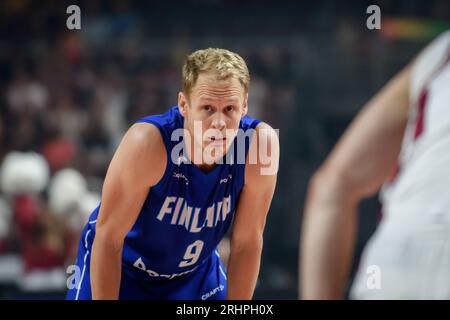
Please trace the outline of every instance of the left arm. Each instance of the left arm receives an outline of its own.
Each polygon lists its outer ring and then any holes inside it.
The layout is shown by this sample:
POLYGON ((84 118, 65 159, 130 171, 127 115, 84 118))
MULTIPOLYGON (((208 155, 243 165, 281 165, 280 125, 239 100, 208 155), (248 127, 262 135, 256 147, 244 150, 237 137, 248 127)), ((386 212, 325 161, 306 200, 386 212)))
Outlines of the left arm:
POLYGON ((231 236, 231 251, 228 266, 227 300, 253 299, 252 298, 259 272, 261 255, 263 246, 263 233, 267 215, 275 189, 278 168, 279 154, 279 143, 277 134, 269 125, 261 123, 257 126, 256 133, 252 140, 246 162, 245 177, 245 184, 242 190, 237 208, 231 236), (261 157, 259 150, 262 144, 268 152, 261 157), (251 161, 253 155, 259 153, 255 162, 251 161))

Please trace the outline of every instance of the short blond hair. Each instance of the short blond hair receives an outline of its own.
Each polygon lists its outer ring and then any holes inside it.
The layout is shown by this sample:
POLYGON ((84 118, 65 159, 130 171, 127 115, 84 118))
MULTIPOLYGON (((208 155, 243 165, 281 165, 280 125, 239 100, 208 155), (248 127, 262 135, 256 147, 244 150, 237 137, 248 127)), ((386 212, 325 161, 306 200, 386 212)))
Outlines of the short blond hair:
POLYGON ((198 50, 187 56, 182 69, 182 86, 184 94, 189 94, 197 81, 199 74, 204 73, 211 73, 215 75, 218 80, 226 80, 230 78, 235 78, 240 81, 246 93, 248 93, 250 78, 248 68, 243 58, 237 54, 226 49, 212 48, 208 48, 206 49, 198 50))

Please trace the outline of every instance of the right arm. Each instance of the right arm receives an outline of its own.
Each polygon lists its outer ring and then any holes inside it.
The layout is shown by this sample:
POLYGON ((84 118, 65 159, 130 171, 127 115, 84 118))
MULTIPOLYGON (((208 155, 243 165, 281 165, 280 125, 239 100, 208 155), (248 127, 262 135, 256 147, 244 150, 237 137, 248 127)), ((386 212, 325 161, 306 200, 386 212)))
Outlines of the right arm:
POLYGON ((122 250, 125 237, 134 224, 151 187, 161 179, 168 161, 163 141, 158 129, 153 125, 140 123, 134 125, 128 130, 114 155, 107 172, 102 193, 102 201, 96 225, 96 232, 93 244, 90 266, 92 295, 92 299, 118 299, 121 278, 122 250))
POLYGON ((352 123, 326 161, 310 181, 305 210, 301 246, 300 290, 303 299, 331 299, 342 298, 352 259, 356 232, 357 208, 360 200, 377 192, 391 172, 398 158, 406 125, 409 105, 409 88, 411 69, 409 65, 384 87, 365 107, 352 123))

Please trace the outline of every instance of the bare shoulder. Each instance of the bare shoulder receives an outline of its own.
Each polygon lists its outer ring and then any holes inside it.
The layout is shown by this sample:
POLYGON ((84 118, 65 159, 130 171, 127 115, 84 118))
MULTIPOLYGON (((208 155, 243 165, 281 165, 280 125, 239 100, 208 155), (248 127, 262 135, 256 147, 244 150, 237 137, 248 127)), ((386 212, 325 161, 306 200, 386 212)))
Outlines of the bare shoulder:
POLYGON ((116 161, 115 168, 121 170, 126 170, 131 178, 138 178, 145 181, 149 186, 153 186, 160 180, 164 173, 167 162, 167 154, 165 148, 164 142, 158 128, 154 125, 149 123, 136 123, 129 128, 118 148, 111 164, 112 166, 116 161))
POLYGON ((276 130, 272 128, 269 124, 262 122, 257 125, 254 137, 252 139, 246 161, 246 167, 245 178, 246 182, 266 180, 267 176, 276 176, 278 171, 279 157, 280 150, 278 134, 276 130))
POLYGON ((268 124, 264 122, 260 122, 257 126, 256 129, 257 134, 258 132, 258 137, 263 139, 267 139, 270 141, 272 141, 278 143, 279 139, 278 140, 278 135, 275 129, 274 129, 268 124))
POLYGON ((130 127, 124 137, 127 138, 127 143, 147 148, 156 149, 150 151, 160 151, 165 149, 164 143, 160 132, 158 128, 154 125, 150 123, 135 123, 130 127))

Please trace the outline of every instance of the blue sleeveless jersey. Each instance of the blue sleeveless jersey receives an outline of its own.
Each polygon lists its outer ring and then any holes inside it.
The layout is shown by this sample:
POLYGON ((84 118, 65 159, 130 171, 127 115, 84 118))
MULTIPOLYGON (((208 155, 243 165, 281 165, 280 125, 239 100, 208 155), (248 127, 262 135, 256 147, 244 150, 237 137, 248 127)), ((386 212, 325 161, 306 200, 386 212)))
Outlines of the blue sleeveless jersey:
MULTIPOLYGON (((201 268, 211 255, 215 255, 216 247, 229 228, 244 184, 245 164, 237 164, 237 139, 236 137, 222 164, 218 164, 211 172, 205 173, 192 163, 188 163, 181 152, 175 164, 171 160, 171 152, 182 140, 171 140, 174 130, 183 128, 183 119, 176 106, 165 113, 142 118, 137 122, 155 125, 161 133, 167 152, 167 164, 165 172, 159 182, 150 189, 136 222, 125 238, 123 250, 122 269, 131 279, 156 282, 181 277, 201 268)), ((95 224, 100 206, 92 213, 84 233, 86 245, 91 244, 95 235, 95 224), (87 228, 91 230, 90 234, 86 233, 87 228)), ((250 129, 255 129, 259 121, 248 116, 241 119, 239 128, 246 132, 250 129)), ((245 139, 245 156, 248 151, 250 139, 245 139)), ((148 163, 151 171, 152 164, 148 163)))

